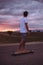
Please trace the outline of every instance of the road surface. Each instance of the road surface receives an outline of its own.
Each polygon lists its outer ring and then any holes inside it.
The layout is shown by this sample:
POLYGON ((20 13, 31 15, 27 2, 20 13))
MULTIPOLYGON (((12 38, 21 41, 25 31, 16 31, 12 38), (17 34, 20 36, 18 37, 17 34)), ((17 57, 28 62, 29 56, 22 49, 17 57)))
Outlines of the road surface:
MULTIPOLYGON (((19 56, 19 55, 18 56, 11 56, 11 54, 13 51, 16 51, 18 49, 18 45, 6 45, 6 46, 0 46, 0 65, 43 65, 43 43, 40 42, 40 44, 37 44, 37 43, 36 44, 30 44, 28 45, 28 44, 26 45, 26 49, 34 50, 34 53, 33 54, 25 54, 25 55, 21 55, 19 56)), ((34 42, 35 43, 35 42, 34 42)))

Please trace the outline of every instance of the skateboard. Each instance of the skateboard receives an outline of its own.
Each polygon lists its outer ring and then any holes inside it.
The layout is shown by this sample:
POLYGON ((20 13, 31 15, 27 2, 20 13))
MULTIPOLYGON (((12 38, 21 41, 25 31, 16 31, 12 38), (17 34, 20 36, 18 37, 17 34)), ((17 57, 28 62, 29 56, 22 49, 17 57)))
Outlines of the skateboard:
POLYGON ((32 50, 23 50, 21 51, 16 51, 12 53, 12 56, 22 55, 25 54, 29 54, 35 52, 32 50))

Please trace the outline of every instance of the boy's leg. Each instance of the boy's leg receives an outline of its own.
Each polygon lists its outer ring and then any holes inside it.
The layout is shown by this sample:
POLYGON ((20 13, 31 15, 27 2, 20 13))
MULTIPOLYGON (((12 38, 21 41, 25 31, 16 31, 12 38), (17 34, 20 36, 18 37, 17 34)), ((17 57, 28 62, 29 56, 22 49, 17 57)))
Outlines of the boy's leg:
POLYGON ((25 49, 26 38, 26 34, 22 33, 24 34, 21 34, 21 39, 19 47, 19 49, 25 49))
POLYGON ((24 40, 21 40, 20 42, 19 49, 25 49, 25 44, 24 40))

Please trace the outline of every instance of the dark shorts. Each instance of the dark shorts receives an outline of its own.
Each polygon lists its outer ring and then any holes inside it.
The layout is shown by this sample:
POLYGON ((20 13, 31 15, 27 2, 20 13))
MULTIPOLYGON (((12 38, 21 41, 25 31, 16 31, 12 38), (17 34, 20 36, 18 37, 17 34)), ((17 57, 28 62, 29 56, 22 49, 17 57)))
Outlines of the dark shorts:
POLYGON ((27 33, 20 33, 21 35, 21 40, 26 41, 27 33))

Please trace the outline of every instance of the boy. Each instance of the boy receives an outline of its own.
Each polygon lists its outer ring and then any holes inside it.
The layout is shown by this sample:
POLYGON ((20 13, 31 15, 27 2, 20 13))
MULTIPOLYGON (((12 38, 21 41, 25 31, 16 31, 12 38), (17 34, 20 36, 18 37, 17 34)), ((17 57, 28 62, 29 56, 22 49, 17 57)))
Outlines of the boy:
POLYGON ((19 50, 25 50, 26 37, 26 36, 28 32, 28 22, 27 24, 28 20, 27 19, 28 13, 29 12, 25 11, 23 13, 23 18, 21 18, 20 23, 20 29, 21 39, 19 47, 19 50))

